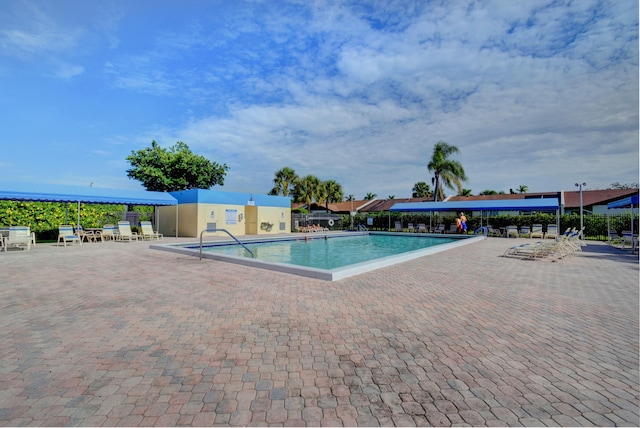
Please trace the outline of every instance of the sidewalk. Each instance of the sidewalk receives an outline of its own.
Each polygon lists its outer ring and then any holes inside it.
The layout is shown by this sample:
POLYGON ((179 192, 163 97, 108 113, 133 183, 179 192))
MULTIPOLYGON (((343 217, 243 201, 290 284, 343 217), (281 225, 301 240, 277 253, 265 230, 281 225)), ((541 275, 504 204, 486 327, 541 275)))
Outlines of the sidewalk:
POLYGON ((505 426, 639 426, 639 256, 601 243, 589 243, 582 253, 559 263, 525 261, 500 257, 507 247, 527 240, 491 238, 484 241, 335 282, 324 281, 148 249, 149 243, 106 242, 67 247, 41 243, 27 252, 0 253, 0 424, 4 426, 36 425, 129 426, 219 425, 328 426, 496 425, 505 426))

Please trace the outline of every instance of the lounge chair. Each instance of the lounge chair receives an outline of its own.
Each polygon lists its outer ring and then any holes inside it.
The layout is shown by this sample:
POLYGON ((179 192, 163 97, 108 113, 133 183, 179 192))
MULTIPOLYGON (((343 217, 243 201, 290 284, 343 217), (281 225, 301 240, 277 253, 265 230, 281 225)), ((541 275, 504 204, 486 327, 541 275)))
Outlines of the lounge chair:
POLYGON ((530 238, 537 238, 544 239, 544 234, 542 224, 533 224, 532 227, 530 234, 530 238))
POLYGON ((408 223, 408 228, 409 232, 415 232, 416 230, 413 224, 414 223, 408 223))
POLYGON ((150 239, 148 240, 154 239, 159 240, 163 239, 163 234, 153 231, 152 225, 150 221, 141 221, 140 224, 142 236, 142 239, 150 239))
POLYGON ((75 234, 80 237, 81 242, 82 241, 86 240, 88 242, 96 241, 96 234, 92 231, 87 231, 80 225, 75 227, 75 234))
POLYGON ((73 243, 77 242, 78 244, 82 244, 82 240, 79 235, 74 232, 73 226, 69 225, 59 225, 59 231, 58 238, 56 246, 59 246, 60 242, 62 242, 66 248, 68 242, 73 244, 73 243))
POLYGON ((630 230, 623 230, 622 233, 622 244, 621 248, 624 249, 626 244, 628 244, 631 249, 635 250, 637 239, 630 230))
POLYGON ((9 229, 9 234, 5 241, 4 246, 5 252, 10 248, 21 248, 24 250, 30 250, 32 243, 35 239, 28 226, 11 226, 9 229))
POLYGON ((545 234, 545 239, 557 239, 558 237, 557 225, 555 224, 548 224, 547 227, 547 231, 545 234))
POLYGON ((402 232, 403 230, 402 226, 402 222, 398 221, 396 221, 395 224, 395 231, 398 232, 402 232))
POLYGON ((518 234, 519 237, 530 238, 531 236, 531 230, 529 226, 522 226, 518 234))
POLYGON ((517 226, 511 225, 512 226, 507 226, 505 234, 507 238, 512 237, 517 238, 518 236, 518 230, 517 226))
POLYGON ((417 232, 427 233, 426 225, 422 223, 418 224, 417 232))
POLYGON ((488 236, 498 237, 502 237, 503 236, 501 231, 498 229, 494 229, 492 226, 488 225, 487 228, 487 232, 488 236))
POLYGON ((136 241, 138 240, 138 236, 136 232, 132 232, 131 227, 129 221, 119 221, 118 224, 118 231, 117 240, 123 241, 126 240, 130 242, 134 240, 136 241))
POLYGON ((445 225, 442 223, 441 223, 435 228, 434 233, 440 233, 440 234, 444 233, 445 229, 445 225))
POLYGON ((617 230, 608 230, 608 237, 607 241, 609 246, 613 246, 621 244, 623 242, 623 238, 618 234, 617 230))
POLYGON ((111 224, 105 224, 103 228, 102 227, 102 232, 101 234, 104 242, 104 239, 111 240, 116 240, 117 236, 117 228, 115 225, 111 224))
POLYGON ((458 230, 455 223, 452 223, 450 226, 449 230, 445 233, 451 234, 455 234, 458 233, 458 230))

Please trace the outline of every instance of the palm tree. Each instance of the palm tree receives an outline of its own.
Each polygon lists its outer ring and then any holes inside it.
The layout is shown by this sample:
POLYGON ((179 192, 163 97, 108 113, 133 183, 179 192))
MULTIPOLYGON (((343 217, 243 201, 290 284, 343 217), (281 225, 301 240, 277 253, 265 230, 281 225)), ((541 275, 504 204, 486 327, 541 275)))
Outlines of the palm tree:
POLYGON ((430 187, 430 185, 425 182, 421 181, 422 182, 416 182, 412 190, 412 197, 415 198, 426 198, 433 197, 433 193, 430 187))
POLYGON ((470 189, 463 188, 458 192, 458 196, 463 196, 465 197, 472 196, 472 190, 470 189))
POLYGON ((321 186, 320 185, 320 180, 316 177, 312 175, 308 175, 296 181, 294 188, 293 194, 295 202, 302 203, 306 203, 308 211, 310 211, 313 200, 317 198, 318 190, 321 186))
POLYGON ((395 195, 389 195, 387 199, 390 200, 395 199, 395 195))
POLYGON ((364 198, 364 200, 370 200, 368 201, 375 199, 377 196, 377 194, 369 192, 364 198))
POLYGON ((286 166, 281 169, 275 173, 275 177, 273 180, 274 186, 269 195, 277 195, 282 194, 282 196, 288 196, 292 192, 296 182, 298 180, 298 176, 292 168, 286 166))
POLYGON ((355 201, 355 196, 352 194, 351 194, 347 196, 346 201, 355 201))
POLYGON ((328 204, 332 202, 342 202, 344 196, 342 187, 339 183, 334 180, 328 180, 322 183, 322 187, 324 188, 324 198, 326 205, 326 209, 328 213, 328 204))
POLYGON ((520 185, 518 190, 520 194, 525 193, 528 191, 528 186, 524 185, 520 185))
POLYGON ((498 193, 497 191, 489 189, 487 189, 478 194, 481 195, 497 195, 498 193))
POLYGON ((450 145, 443 141, 440 141, 434 145, 433 153, 430 161, 427 166, 429 171, 434 174, 434 201, 444 200, 444 186, 452 189, 456 188, 459 192, 462 187, 462 182, 467 180, 463 165, 458 161, 450 159, 450 156, 459 152, 459 149, 455 146, 450 145))

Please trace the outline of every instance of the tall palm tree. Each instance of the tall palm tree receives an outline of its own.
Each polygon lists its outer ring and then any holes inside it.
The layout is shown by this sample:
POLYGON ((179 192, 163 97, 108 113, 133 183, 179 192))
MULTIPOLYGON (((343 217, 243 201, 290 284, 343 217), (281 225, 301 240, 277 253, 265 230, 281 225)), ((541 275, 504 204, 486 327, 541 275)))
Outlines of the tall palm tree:
POLYGON ((467 197, 468 196, 472 196, 472 190, 470 189, 463 188, 458 192, 458 196, 463 196, 467 197))
POLYGON ((528 191, 528 186, 524 185, 520 185, 518 190, 520 194, 525 193, 528 191))
POLYGON ((326 205, 326 209, 328 213, 328 204, 332 202, 342 202, 344 195, 342 187, 337 181, 333 180, 327 180, 322 183, 322 187, 324 188, 324 198, 326 205))
POLYGON ((349 194, 346 199, 346 201, 355 201, 355 196, 353 194, 349 194))
POLYGON ((282 194, 282 196, 288 196, 292 192, 296 182, 298 180, 298 176, 292 168, 286 166, 276 172, 273 180, 274 186, 272 190, 270 191, 269 195, 277 195, 282 194))
POLYGON ((307 175, 297 181, 294 187, 293 195, 296 202, 301 203, 305 203, 307 206, 307 208, 310 212, 311 204, 317 197, 318 191, 320 187, 320 180, 316 177, 312 175, 307 175))
POLYGON ((425 182, 421 181, 422 182, 416 182, 412 190, 412 197, 415 198, 426 198, 433 197, 433 193, 430 187, 430 185, 425 182))
POLYGON ((459 153, 459 149, 456 146, 450 145, 443 141, 440 141, 434 145, 433 153, 430 161, 427 166, 429 171, 434 174, 434 201, 444 200, 444 186, 454 189, 454 186, 459 192, 462 188, 462 182, 467 180, 466 174, 462 165, 459 161, 450 159, 451 155, 459 153))
POLYGON ((366 196, 365 195, 364 200, 372 200, 376 198, 377 196, 377 194, 369 192, 368 192, 366 196))

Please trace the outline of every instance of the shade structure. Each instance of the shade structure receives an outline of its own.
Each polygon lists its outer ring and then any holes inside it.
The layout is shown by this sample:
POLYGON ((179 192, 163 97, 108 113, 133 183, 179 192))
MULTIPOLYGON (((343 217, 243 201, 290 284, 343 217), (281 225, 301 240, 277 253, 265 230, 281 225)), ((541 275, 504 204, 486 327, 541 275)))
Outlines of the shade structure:
POLYGON ((2 182, 0 186, 0 200, 27 201, 54 202, 75 202, 99 204, 116 204, 162 206, 169 205, 177 205, 178 200, 169 193, 140 190, 131 190, 90 187, 24 183, 8 183, 2 182))
MULTIPOLYGON (((638 208, 638 204, 640 199, 638 194, 632 196, 616 201, 609 203, 607 206, 608 209, 617 208, 631 208, 632 215, 631 220, 631 232, 633 236, 636 232, 634 229, 634 208, 638 208)), ((609 222, 608 227, 610 230, 609 222)))
POLYGON ((559 200, 555 198, 508 199, 503 199, 476 201, 429 202, 418 202, 396 203, 390 209, 390 211, 412 212, 427 211, 495 211, 523 210, 554 211, 559 209, 559 200))
POLYGON ((627 208, 631 207, 632 209, 635 205, 637 208, 639 201, 639 197, 638 195, 634 195, 629 197, 625 198, 612 202, 608 203, 607 207, 608 209, 615 208, 627 208))

